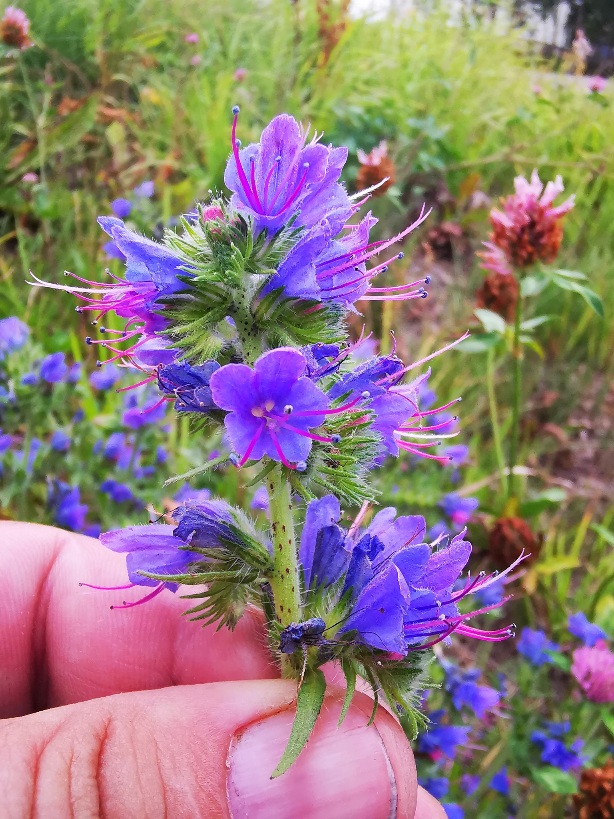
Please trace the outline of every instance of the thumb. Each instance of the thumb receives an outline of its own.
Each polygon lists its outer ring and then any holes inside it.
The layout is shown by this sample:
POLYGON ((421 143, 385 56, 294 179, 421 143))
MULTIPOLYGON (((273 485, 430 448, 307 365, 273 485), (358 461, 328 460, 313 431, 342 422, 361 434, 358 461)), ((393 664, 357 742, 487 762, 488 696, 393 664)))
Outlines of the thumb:
POLYGON ((61 819, 67 816, 135 819, 171 816, 175 819, 217 818, 282 819, 286 817, 384 818, 413 819, 416 807, 416 774, 411 750, 397 722, 381 707, 372 726, 367 726, 372 702, 358 693, 341 729, 337 727, 343 695, 334 690, 327 698, 309 743, 291 769, 277 780, 269 779, 287 743, 294 714, 295 685, 289 681, 263 680, 186 686, 116 695, 0 722, 0 801, 5 819, 19 819, 27 815, 61 819))

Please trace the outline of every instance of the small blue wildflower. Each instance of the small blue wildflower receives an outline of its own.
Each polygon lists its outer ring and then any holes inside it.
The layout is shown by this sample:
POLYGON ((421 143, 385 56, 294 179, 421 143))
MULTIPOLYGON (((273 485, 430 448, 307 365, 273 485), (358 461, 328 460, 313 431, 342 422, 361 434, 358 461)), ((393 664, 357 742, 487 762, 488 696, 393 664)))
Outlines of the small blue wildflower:
POLYGON ((29 372, 24 374, 21 378, 20 382, 22 386, 34 386, 38 381, 38 376, 33 372, 29 372))
POLYGON ((4 433, 0 430, 0 455, 4 453, 10 449, 12 444, 12 437, 10 434, 4 433))
MULTIPOLYGON (((43 447, 43 442, 35 437, 30 440, 25 463, 25 472, 29 475, 32 473, 35 462, 39 452, 43 447)), ((24 450, 19 450, 14 452, 14 463, 23 464, 24 460, 24 450)))
POLYGON ((516 649, 522 655, 533 665, 538 667, 551 661, 548 651, 558 651, 559 646, 547 638, 545 632, 526 627, 521 630, 520 637, 516 643, 516 649))
POLYGON ((456 803, 447 803, 443 802, 442 806, 446 814, 447 819, 464 819, 465 813, 462 807, 456 803))
POLYGON ((53 434, 50 441, 50 446, 54 451, 63 452, 67 452, 70 447, 71 439, 69 435, 62 430, 56 430, 53 434))
POLYGON ((509 794, 510 785, 506 767, 504 767, 491 778, 490 785, 491 789, 505 796, 509 794))
POLYGON ((429 724, 427 730, 418 737, 418 750, 423 753, 431 754, 438 751, 450 759, 454 758, 457 746, 465 744, 471 731, 471 727, 447 724, 440 722, 446 711, 442 709, 429 714, 429 724))
POLYGON ((505 596, 505 584, 504 580, 492 583, 489 587, 482 590, 479 590, 475 593, 480 605, 485 607, 498 604, 502 602, 505 596))
POLYGON ((15 316, 11 316, 0 320, 0 362, 9 354, 23 347, 29 336, 29 329, 27 325, 15 316))
POLYGON ((57 383, 63 381, 67 375, 69 371, 68 367, 65 361, 65 356, 63 352, 58 352, 47 355, 42 361, 40 368, 40 377, 48 383, 57 383))
POLYGON ((168 460, 169 455, 167 450, 163 446, 158 446, 156 450, 156 462, 159 464, 165 464, 168 460))
POLYGON ((541 731, 534 731, 531 735, 531 742, 541 746, 541 761, 564 771, 568 771, 583 765, 588 758, 580 752, 584 745, 583 739, 578 739, 568 746, 559 737, 559 729, 566 727, 546 723, 546 727, 550 735, 541 731))
POLYGON ((210 490, 206 489, 193 489, 188 483, 184 483, 180 490, 175 494, 173 499, 181 505, 191 501, 194 504, 199 505, 209 500, 211 496, 210 490))
MULTIPOLYGON (((441 454, 444 455, 449 459, 451 466, 458 467, 465 464, 469 456, 469 448, 465 445, 460 444, 452 446, 444 447, 441 454)), ((456 524, 460 526, 465 524, 456 524)))
POLYGON ((88 509, 87 505, 80 503, 80 487, 74 487, 60 481, 56 481, 49 484, 48 495, 48 504, 53 511, 55 522, 60 526, 76 532, 82 531, 88 509))
POLYGON ((436 799, 440 799, 448 793, 449 787, 449 782, 447 778, 443 777, 431 777, 429 778, 419 778, 418 781, 421 786, 436 799))
POLYGON ((291 469, 308 458, 313 440, 331 442, 332 438, 313 434, 309 430, 322 424, 326 416, 328 401, 323 392, 305 375, 306 362, 302 353, 295 349, 284 347, 267 352, 258 358, 253 369, 243 364, 229 364, 213 372, 210 379, 211 396, 218 407, 228 412, 224 420, 227 433, 233 448, 240 458, 238 465, 243 466, 249 459, 258 460, 266 455, 291 469))
POLYGON ((429 540, 433 541, 437 541, 450 534, 448 526, 442 519, 433 525, 428 531, 428 536, 429 540))
POLYGON ((95 370, 89 375, 89 384, 96 389, 101 391, 109 389, 117 383, 121 377, 121 370, 115 365, 111 363, 107 363, 102 367, 95 370))
POLYGON ((490 686, 478 685, 477 681, 481 673, 479 669, 471 669, 464 671, 449 663, 444 663, 444 670, 446 677, 445 688, 451 694, 454 707, 460 711, 465 705, 480 719, 484 718, 485 713, 498 705, 500 698, 500 693, 490 686))
POLYGON ((126 437, 124 433, 120 432, 113 432, 108 438, 104 447, 104 456, 112 460, 118 460, 122 450, 126 445, 126 437))
POLYGON ((598 626, 590 622, 582 611, 569 616, 568 623, 568 629, 571 634, 581 640, 586 646, 593 647, 601 639, 607 639, 606 633, 598 626))
POLYGON ((479 775, 463 774, 461 777, 461 786, 463 790, 467 796, 471 796, 477 789, 480 785, 481 779, 479 775))
POLYGON ((76 383, 79 381, 81 373, 81 364, 78 362, 74 362, 70 367, 65 380, 69 383, 76 383))
POLYGON ((195 504, 191 502, 187 505, 181 506, 173 510, 173 519, 177 521, 177 525, 174 531, 175 536, 187 543, 200 548, 215 548, 221 546, 224 541, 237 542, 238 538, 231 528, 235 523, 231 508, 225 501, 205 500, 195 504))
POLYGON ((133 189, 133 193, 136 197, 143 198, 151 198, 154 194, 155 190, 155 186, 154 182, 150 180, 146 180, 140 184, 140 185, 133 189))
POLYGON ((260 486, 255 491, 250 504, 250 508, 259 511, 268 511, 269 505, 268 493, 265 486, 260 486))
POLYGON ((127 485, 112 479, 107 479, 100 484, 101 491, 108 495, 115 503, 121 503, 133 501, 135 498, 131 489, 127 485))
POLYGON ((113 211, 114 215, 121 219, 127 218, 130 214, 132 209, 132 205, 130 201, 124 198, 117 198, 111 202, 111 210, 113 211))
POLYGON ((167 405, 166 401, 161 401, 157 395, 152 396, 149 392, 144 392, 139 394, 133 393, 128 394, 125 400, 125 404, 127 408, 122 415, 122 423, 130 429, 137 430, 151 424, 156 424, 163 420, 166 415, 167 409, 167 405))
POLYGON ((438 504, 455 525, 460 526, 465 526, 469 521, 473 513, 478 508, 478 500, 474 498, 464 498, 454 493, 450 493, 443 498, 438 504))

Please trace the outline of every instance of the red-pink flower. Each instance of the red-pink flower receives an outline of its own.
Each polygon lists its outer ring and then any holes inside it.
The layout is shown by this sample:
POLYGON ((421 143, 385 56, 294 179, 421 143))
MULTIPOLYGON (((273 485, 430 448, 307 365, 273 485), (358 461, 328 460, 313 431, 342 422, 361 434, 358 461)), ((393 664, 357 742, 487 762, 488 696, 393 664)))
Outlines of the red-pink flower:
POLYGON ((24 11, 18 8, 8 5, 0 22, 0 38, 6 45, 15 47, 22 50, 28 47, 31 43, 29 36, 30 21, 24 11))
POLYGON ((511 268, 520 269, 526 268, 537 262, 552 263, 557 256, 563 235, 561 220, 574 206, 574 195, 555 207, 554 199, 565 190, 560 176, 545 185, 540 181, 538 173, 534 169, 530 181, 521 175, 515 178, 515 193, 502 200, 503 210, 493 209, 490 214, 492 230, 482 256, 485 268, 501 273, 510 272, 511 268))
POLYGON ((599 640, 594 647, 585 646, 574 651, 571 672, 580 685, 588 699, 597 703, 607 703, 614 702, 614 653, 607 646, 605 640, 599 640))

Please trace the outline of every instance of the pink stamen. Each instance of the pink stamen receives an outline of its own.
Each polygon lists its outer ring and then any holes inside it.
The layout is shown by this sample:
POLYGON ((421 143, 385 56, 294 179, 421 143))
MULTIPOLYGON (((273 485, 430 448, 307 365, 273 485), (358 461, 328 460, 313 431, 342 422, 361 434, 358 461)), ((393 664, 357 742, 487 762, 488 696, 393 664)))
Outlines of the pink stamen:
POLYGON ((402 370, 390 376, 388 376, 383 379, 377 384, 382 384, 392 378, 395 378, 420 366, 430 360, 455 347, 469 336, 470 334, 467 330, 460 338, 422 359, 409 365, 402 370))
POLYGON ((238 465, 239 468, 243 466, 247 462, 262 433, 266 427, 266 422, 263 422, 258 429, 250 442, 246 451, 244 455, 239 462, 238 465))
POLYGON ((252 158, 250 162, 251 167, 250 171, 251 185, 255 198, 261 213, 263 212, 262 204, 261 203, 258 194, 255 177, 255 158, 252 158))
POLYGON ((394 287, 390 287, 380 288, 374 287, 370 288, 370 292, 391 292, 400 291, 412 287, 425 284, 425 279, 421 279, 416 281, 402 285, 394 287))
POLYGON ((272 429, 269 429, 269 434, 280 457, 282 463, 289 469, 295 469, 295 465, 291 464, 287 459, 280 445, 277 437, 275 433, 272 429))
POLYGON ((405 294, 388 296, 384 295, 369 295, 369 290, 368 292, 357 300, 362 301, 405 301, 420 298, 424 298, 425 291, 414 291, 414 292, 405 294))
POLYGON ((140 605, 154 598, 164 590, 166 584, 162 581, 152 592, 140 599, 134 602, 128 603, 124 602, 122 605, 116 606, 111 606, 111 609, 124 609, 131 608, 135 606, 140 605))
POLYGON ((249 183, 240 159, 239 148, 237 143, 236 134, 238 119, 238 112, 234 114, 234 115, 231 133, 231 141, 233 153, 240 181, 251 207, 252 207, 256 210, 258 209, 254 205, 249 183))
POLYGON ((146 379, 136 383, 120 388, 116 389, 116 393, 120 393, 126 391, 137 388, 153 381, 157 378, 154 374, 146 379))
POLYGON ((129 584, 112 587, 104 587, 81 582, 80 581, 79 586, 85 587, 98 590, 110 591, 123 590, 132 588, 136 587, 136 584, 130 583, 129 584))
POLYGON ((368 501, 364 501, 349 530, 348 531, 348 538, 352 538, 364 519, 368 511, 370 505, 368 501))
POLYGON ((264 206, 266 209, 268 200, 269 186, 274 172, 279 169, 279 163, 275 160, 273 164, 268 172, 265 181, 263 196, 264 200, 264 206))
POLYGON ((328 443, 332 443, 332 438, 330 437, 318 435, 301 429, 292 425, 287 422, 287 416, 285 417, 270 414, 269 417, 282 422, 284 424, 284 428, 292 431, 304 437, 306 437, 316 441, 328 443))
POLYGON ((309 171, 309 167, 306 167, 305 170, 291 195, 285 202, 281 208, 278 211, 276 215, 279 215, 289 208, 293 203, 299 195, 304 184, 309 171))

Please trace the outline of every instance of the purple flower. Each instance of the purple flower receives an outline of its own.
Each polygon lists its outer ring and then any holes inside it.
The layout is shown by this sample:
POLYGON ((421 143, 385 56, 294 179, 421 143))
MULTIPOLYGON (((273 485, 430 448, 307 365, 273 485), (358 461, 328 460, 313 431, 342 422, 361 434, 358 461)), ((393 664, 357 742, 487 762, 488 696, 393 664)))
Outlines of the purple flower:
POLYGON ((587 646, 592 647, 601 639, 606 639, 607 636, 601 628, 589 621, 584 613, 579 612, 569 616, 568 623, 568 629, 571 634, 581 640, 587 646))
POLYGON ((101 391, 109 389, 117 383, 121 377, 121 371, 118 367, 111 363, 107 363, 102 367, 93 371, 89 377, 89 383, 96 389, 101 391))
POLYGON ((70 367, 68 373, 65 380, 69 383, 76 383, 79 381, 81 373, 81 364, 78 362, 74 362, 70 367))
POLYGON ((460 526, 465 526, 478 506, 478 500, 474 498, 464 498, 454 493, 450 493, 443 498, 438 504, 455 525, 460 526))
POLYGON ((184 40, 186 43, 195 44, 199 42, 199 36, 196 32, 192 32, 185 35, 184 40))
POLYGON ((491 789, 505 796, 509 795, 509 787, 510 785, 506 767, 504 767, 492 777, 490 784, 491 789))
POLYGON ((499 604, 504 600, 505 594, 505 580, 492 583, 488 588, 476 591, 476 596, 481 606, 490 606, 499 604))
POLYGON ((67 375, 69 371, 65 361, 65 356, 63 352, 58 352, 47 355, 42 361, 40 368, 40 377, 48 383, 57 383, 63 381, 67 375))
POLYGON ((471 727, 447 724, 440 722, 445 713, 442 709, 429 714, 429 725, 427 731, 420 735, 418 741, 418 750, 423 753, 431 754, 438 751, 450 759, 454 758, 457 746, 465 744, 471 731, 471 727))
POLYGON ((50 443, 52 449, 59 452, 66 452, 70 447, 71 439, 69 435, 62 430, 56 430, 53 434, 50 443))
POLYGON ((141 392, 134 391, 128 394, 125 401, 126 409, 122 416, 122 423, 129 428, 135 430, 140 429, 148 425, 158 423, 165 418, 167 409, 167 403, 164 399, 160 400, 156 394, 152 395, 147 389, 141 392))
POLYGON ((60 481, 49 483, 48 502, 53 511, 55 521, 58 525, 73 531, 82 531, 88 509, 87 505, 80 503, 80 491, 78 487, 73 487, 60 481))
POLYGON ((531 741, 541 746, 541 761, 547 764, 565 771, 569 771, 582 765, 587 760, 586 756, 580 753, 584 744, 583 740, 578 739, 572 743, 569 747, 560 739, 546 734, 540 731, 534 731, 531 735, 531 741))
MULTIPOLYGON (((461 591, 455 592, 454 586, 469 557, 471 546, 458 534, 446 547, 436 550, 430 545, 422 542, 425 534, 425 521, 419 516, 397 516, 393 508, 382 509, 374 518, 366 530, 359 529, 360 517, 348 532, 338 526, 340 515, 339 502, 333 495, 309 503, 301 536, 299 556, 307 588, 322 588, 331 607, 342 601, 346 612, 337 633, 354 635, 353 639, 384 651, 405 654, 410 650, 419 649, 444 639, 453 632, 484 640, 498 641, 510 636, 510 628, 489 632, 466 625, 465 620, 476 613, 459 614, 457 602, 479 588, 488 586, 496 578, 481 576, 465 584, 461 591)), ((490 703, 487 691, 473 692, 472 704, 480 710, 490 703)), ((336 608, 336 620, 340 621, 340 613, 336 608)))
POLYGON ((23 375, 20 382, 22 386, 31 386, 35 385, 38 381, 38 376, 33 372, 29 372, 23 375))
POLYGON ((233 194, 231 202, 236 209, 253 218, 256 229, 275 233, 295 218, 294 225, 298 227, 321 226, 324 220, 331 235, 337 234, 354 211, 344 187, 337 183, 348 155, 347 148, 335 148, 320 145, 316 136, 307 144, 307 135, 297 121, 287 114, 278 115, 264 129, 260 142, 240 149, 236 137, 237 121, 239 110, 235 107, 232 134, 233 153, 227 164, 224 181, 233 194))
POLYGON ((146 180, 134 189, 133 192, 136 197, 143 198, 150 198, 154 195, 155 189, 154 182, 150 180, 146 180))
POLYGON ((290 348, 280 348, 265 353, 256 361, 253 369, 243 364, 229 364, 215 371, 210 378, 210 387, 214 402, 220 408, 227 411, 224 422, 231 444, 240 459, 238 465, 242 467, 249 459, 258 460, 266 455, 292 469, 305 462, 310 452, 313 440, 331 442, 332 438, 310 433, 310 429, 321 425, 325 419, 328 401, 323 392, 305 375, 306 360, 300 351, 290 348))
POLYGON ((267 512, 269 508, 269 501, 266 487, 260 486, 255 491, 250 504, 250 508, 255 510, 267 512))
POLYGON ((430 794, 437 799, 440 799, 448 793, 449 787, 448 779, 444 777, 432 777, 428 778, 419 778, 419 784, 430 794))
POLYGON ((194 489, 186 482, 175 495, 173 499, 180 504, 184 504, 189 501, 196 505, 199 505, 209 500, 211 496, 210 490, 206 489, 194 489))
POLYGON ((15 316, 11 316, 4 319, 0 320, 0 361, 4 359, 8 354, 21 348, 26 342, 29 336, 29 329, 27 325, 15 316))
POLYGON ((117 216, 120 219, 126 219, 130 214, 132 209, 132 205, 130 201, 124 198, 117 198, 111 202, 111 209, 116 217, 117 216))
POLYGON ((183 361, 159 367, 157 373, 158 386, 161 391, 175 396, 174 407, 176 411, 207 412, 217 409, 212 397, 210 386, 211 375, 221 367, 217 361, 208 361, 201 365, 193 366, 183 361))
POLYGON ((444 668, 446 676, 445 689, 450 692, 454 706, 459 711, 466 705, 479 719, 483 719, 484 715, 498 705, 500 698, 499 692, 489 686, 478 685, 477 681, 481 673, 479 669, 473 669, 462 671, 451 664, 445 663, 444 668))
POLYGON ((465 813, 462 807, 456 803, 447 803, 443 802, 442 806, 446 814, 447 819, 464 819, 465 813))
POLYGON ((477 789, 480 785, 481 779, 479 775, 463 774, 461 777, 461 786, 467 796, 471 796, 477 789))
POLYGON ((525 657, 533 665, 538 667, 551 661, 548 651, 558 651, 559 646, 548 639, 543 631, 526 627, 522 629, 519 639, 516 644, 517 651, 525 657))
POLYGON ((108 495, 115 503, 122 503, 135 500, 132 490, 126 485, 112 479, 106 479, 100 486, 101 491, 108 495))

